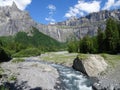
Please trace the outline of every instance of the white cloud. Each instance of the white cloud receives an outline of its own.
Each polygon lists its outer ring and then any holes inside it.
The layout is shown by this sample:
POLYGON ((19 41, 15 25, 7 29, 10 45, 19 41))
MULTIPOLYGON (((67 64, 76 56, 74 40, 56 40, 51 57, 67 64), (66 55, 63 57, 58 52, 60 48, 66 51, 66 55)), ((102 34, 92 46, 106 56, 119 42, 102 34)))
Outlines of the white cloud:
POLYGON ((91 1, 87 2, 79 0, 77 4, 75 5, 73 6, 75 7, 70 7, 69 10, 65 15, 65 17, 70 18, 68 17, 77 16, 83 16, 85 12, 86 13, 89 13, 96 12, 100 11, 100 1, 91 1))
POLYGON ((118 7, 120 7, 120 0, 108 0, 105 4, 103 8, 101 9, 104 10, 110 10, 111 8, 115 8, 114 9, 118 7))
POLYGON ((50 10, 54 10, 55 12, 56 8, 54 5, 50 4, 50 6, 49 4, 47 8, 50 10))
POLYGON ((14 3, 12 2, 15 2, 18 8, 22 10, 23 10, 33 1, 31 0, 0 0, 0 6, 10 6, 14 3))
POLYGON ((49 22, 51 24, 55 24, 55 19, 53 17, 54 13, 55 15, 56 10, 56 6, 51 4, 50 3, 47 7, 48 11, 49 9, 49 14, 48 12, 49 16, 44 19, 49 22))
POLYGON ((119 7, 120 5, 120 0, 119 0, 117 1, 116 1, 114 5, 115 7, 119 7))
POLYGON ((78 1, 78 4, 74 6, 77 8, 81 8, 79 9, 82 10, 88 13, 94 12, 98 12, 100 9, 100 2, 98 1, 86 2, 82 1, 78 1))
POLYGON ((108 0, 108 2, 106 2, 104 8, 103 6, 103 10, 109 10, 113 5, 114 7, 115 1, 116 0, 108 0))
POLYGON ((55 19, 51 18, 53 17, 49 17, 44 19, 49 22, 51 24, 55 24, 55 19))

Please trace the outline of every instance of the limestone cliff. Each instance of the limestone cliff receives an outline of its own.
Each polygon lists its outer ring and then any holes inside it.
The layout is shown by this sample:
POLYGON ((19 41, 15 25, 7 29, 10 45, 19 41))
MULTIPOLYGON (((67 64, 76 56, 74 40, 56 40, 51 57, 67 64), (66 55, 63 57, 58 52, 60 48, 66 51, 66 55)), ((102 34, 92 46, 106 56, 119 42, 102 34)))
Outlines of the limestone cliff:
POLYGON ((16 5, 14 2, 12 6, 0 7, 0 36, 4 36, 13 35, 20 31, 29 32, 32 27, 36 27, 38 29, 43 33, 48 35, 57 40, 61 42, 64 42, 71 37, 76 37, 77 39, 81 38, 87 34, 92 35, 90 36, 96 35, 98 27, 100 27, 104 30, 105 29, 105 25, 106 19, 110 18, 108 17, 113 17, 117 19, 118 20, 120 20, 120 10, 107 11, 103 11, 96 13, 92 13, 84 17, 79 18, 75 18, 73 17, 65 21, 56 23, 57 24, 51 25, 45 25, 37 23, 31 18, 28 12, 19 10, 16 5))
POLYGON ((81 38, 87 34, 93 36, 97 34, 97 30, 99 26, 101 29, 105 30, 106 25, 104 24, 106 24, 106 20, 109 18, 114 18, 119 21, 120 21, 120 9, 116 10, 110 11, 106 11, 108 10, 98 12, 92 13, 84 17, 78 18, 72 17, 72 18, 67 20, 63 22, 59 22, 56 24, 62 27, 67 27, 72 28, 72 30, 74 34, 74 36, 78 38, 78 39, 81 38))

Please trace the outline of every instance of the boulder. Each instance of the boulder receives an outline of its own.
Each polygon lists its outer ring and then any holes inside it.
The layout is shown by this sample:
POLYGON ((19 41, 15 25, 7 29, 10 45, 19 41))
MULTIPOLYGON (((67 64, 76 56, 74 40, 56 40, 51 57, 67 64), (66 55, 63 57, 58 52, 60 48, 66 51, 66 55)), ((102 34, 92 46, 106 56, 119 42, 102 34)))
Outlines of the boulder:
POLYGON ((93 55, 87 55, 87 58, 83 59, 82 59, 79 57, 76 58, 73 63, 73 68, 79 71, 88 76, 92 77, 96 77, 102 72, 106 70, 108 65, 105 61, 104 58, 99 55, 95 55, 91 54, 93 55))

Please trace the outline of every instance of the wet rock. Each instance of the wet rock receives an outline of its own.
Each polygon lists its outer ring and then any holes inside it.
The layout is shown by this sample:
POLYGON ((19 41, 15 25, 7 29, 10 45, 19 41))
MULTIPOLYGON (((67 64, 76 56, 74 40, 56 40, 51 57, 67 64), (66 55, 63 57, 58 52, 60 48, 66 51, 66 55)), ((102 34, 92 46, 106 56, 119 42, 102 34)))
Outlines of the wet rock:
POLYGON ((95 90, 105 90, 99 83, 95 83, 92 85, 92 89, 95 90))

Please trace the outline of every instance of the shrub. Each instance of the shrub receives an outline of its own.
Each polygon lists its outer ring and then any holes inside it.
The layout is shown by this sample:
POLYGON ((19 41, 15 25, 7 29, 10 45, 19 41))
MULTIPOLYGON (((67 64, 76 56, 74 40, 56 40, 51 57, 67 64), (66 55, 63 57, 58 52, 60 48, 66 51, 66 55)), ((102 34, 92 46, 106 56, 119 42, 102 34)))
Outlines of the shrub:
POLYGON ((39 49, 35 48, 28 48, 26 49, 21 51, 13 55, 13 57, 26 57, 33 56, 37 56, 41 54, 41 51, 39 49))
POLYGON ((5 52, 4 49, 0 48, 0 62, 3 62, 11 60, 10 59, 10 55, 5 52))

